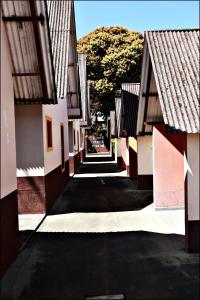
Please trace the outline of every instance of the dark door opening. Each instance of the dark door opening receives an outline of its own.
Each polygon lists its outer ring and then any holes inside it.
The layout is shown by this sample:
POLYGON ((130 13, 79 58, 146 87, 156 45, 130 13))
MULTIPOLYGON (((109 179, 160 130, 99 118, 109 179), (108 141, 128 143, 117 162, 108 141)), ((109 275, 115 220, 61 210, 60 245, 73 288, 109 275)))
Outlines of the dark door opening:
POLYGON ((64 123, 60 123, 61 140, 61 168, 63 172, 65 169, 65 157, 64 153, 65 155, 64 142, 64 123))

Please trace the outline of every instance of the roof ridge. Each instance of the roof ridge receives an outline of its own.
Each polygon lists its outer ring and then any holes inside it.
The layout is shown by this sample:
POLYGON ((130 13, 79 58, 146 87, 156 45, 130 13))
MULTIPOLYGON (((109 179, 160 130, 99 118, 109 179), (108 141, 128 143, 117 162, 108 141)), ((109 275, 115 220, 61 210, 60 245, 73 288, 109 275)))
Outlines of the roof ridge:
POLYGON ((162 29, 148 30, 144 31, 144 33, 153 32, 165 32, 174 31, 172 32, 177 31, 177 32, 184 31, 200 31, 200 28, 185 28, 181 29, 162 29))

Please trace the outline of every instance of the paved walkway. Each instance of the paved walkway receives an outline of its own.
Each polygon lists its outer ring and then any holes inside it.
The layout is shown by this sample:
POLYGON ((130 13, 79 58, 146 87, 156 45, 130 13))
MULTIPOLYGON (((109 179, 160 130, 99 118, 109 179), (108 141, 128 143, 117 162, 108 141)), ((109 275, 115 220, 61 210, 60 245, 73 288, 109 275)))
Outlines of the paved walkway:
MULTIPOLYGON (((155 211, 152 202, 152 191, 136 191, 136 184, 126 177, 124 172, 111 163, 99 164, 91 163, 83 165, 79 173, 75 175, 48 215, 43 221, 21 252, 17 259, 4 277, 1 284, 2 299, 85 299, 90 296, 121 294, 125 295, 125 299, 198 299, 199 295, 199 255, 185 253, 183 241, 184 234, 183 211, 155 211)), ((32 216, 20 217, 20 229, 32 231, 43 217, 44 216, 32 216)))

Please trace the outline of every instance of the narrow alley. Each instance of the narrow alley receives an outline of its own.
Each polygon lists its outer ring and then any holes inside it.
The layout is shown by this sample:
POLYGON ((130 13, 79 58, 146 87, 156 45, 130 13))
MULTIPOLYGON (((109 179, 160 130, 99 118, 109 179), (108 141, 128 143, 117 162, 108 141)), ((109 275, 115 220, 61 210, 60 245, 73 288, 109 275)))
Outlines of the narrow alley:
POLYGON ((0 300, 127 300, 200 299, 199 253, 200 249, 200 157, 199 62, 200 36, 198 6, 192 1, 143 1, 9 0, 2 0, 1 5, 1 188, 0 213, 0 300))
POLYGON ((64 191, 48 214, 34 232, 29 230, 33 220, 24 222, 21 231, 23 246, 19 255, 2 280, 2 299, 89 299, 96 296, 111 295, 122 295, 118 299, 198 299, 198 254, 189 254, 184 251, 184 232, 180 232, 184 228, 182 211, 177 210, 170 214, 163 211, 155 213, 152 207, 152 191, 142 191, 136 190, 134 181, 131 181, 119 167, 111 161, 105 162, 86 162, 81 166, 80 170, 67 185, 64 191), (177 233, 170 231, 170 227, 175 229, 177 233))

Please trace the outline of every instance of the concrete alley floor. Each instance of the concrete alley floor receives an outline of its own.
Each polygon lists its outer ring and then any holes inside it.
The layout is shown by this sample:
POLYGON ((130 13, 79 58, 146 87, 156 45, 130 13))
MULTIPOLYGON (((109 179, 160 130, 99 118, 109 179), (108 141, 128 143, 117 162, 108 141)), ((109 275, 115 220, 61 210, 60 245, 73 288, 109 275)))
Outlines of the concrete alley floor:
MULTIPOLYGON (((70 181, 50 212, 44 219, 32 236, 25 245, 18 257, 1 281, 1 299, 85 299, 91 296, 122 294, 128 299, 199 299, 199 256, 195 254, 187 254, 184 250, 184 211, 155 211, 152 202, 152 191, 137 191, 135 182, 126 177, 124 172, 111 162, 97 164, 93 162, 82 165, 80 172, 70 181)), ((25 232, 33 230, 36 226, 33 222, 33 216, 24 218, 21 216, 19 228, 25 232)), ((44 216, 35 216, 35 220, 41 221, 44 216)))

